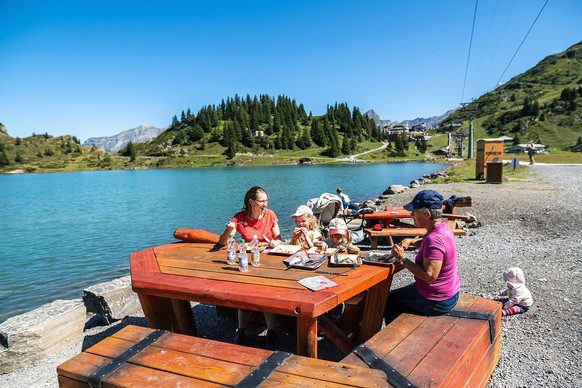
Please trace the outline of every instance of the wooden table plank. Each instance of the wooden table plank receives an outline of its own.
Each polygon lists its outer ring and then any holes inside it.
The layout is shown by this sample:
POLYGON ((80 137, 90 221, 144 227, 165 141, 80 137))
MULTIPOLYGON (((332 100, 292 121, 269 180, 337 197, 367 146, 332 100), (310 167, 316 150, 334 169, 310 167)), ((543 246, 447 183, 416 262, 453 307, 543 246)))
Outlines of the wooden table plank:
MULTIPOLYGON (((345 272, 347 276, 326 275, 339 285, 324 290, 313 292, 299 285, 298 280, 305 277, 319 275, 312 271, 286 268, 283 262, 284 256, 263 254, 261 267, 250 267, 248 272, 240 273, 235 266, 226 265, 224 251, 215 249, 213 244, 176 243, 157 247, 130 254, 130 265, 133 289, 138 295, 148 322, 153 327, 184 333, 195 333, 195 323, 188 305, 189 301, 267 312, 297 317, 297 345, 299 354, 317 357, 317 317, 329 311, 342 302, 380 284, 372 295, 385 289, 385 280, 392 276, 393 268, 363 265, 358 268, 325 268, 333 272, 345 272)), ((379 330, 383 313, 383 302, 380 307, 371 304, 380 299, 371 297, 372 302, 366 306, 369 311, 362 323, 365 333, 373 334, 379 330)))

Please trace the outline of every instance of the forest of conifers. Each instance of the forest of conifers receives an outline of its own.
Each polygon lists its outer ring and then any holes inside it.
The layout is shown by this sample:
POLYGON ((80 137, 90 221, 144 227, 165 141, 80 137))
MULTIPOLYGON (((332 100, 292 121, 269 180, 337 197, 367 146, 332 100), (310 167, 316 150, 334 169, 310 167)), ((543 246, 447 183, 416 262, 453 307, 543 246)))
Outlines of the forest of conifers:
POLYGON ((381 141, 384 135, 372 119, 362 114, 357 106, 351 109, 344 103, 328 106, 325 115, 315 116, 306 113, 303 104, 297 105, 296 101, 285 96, 271 97, 267 95, 240 97, 236 94, 233 98, 223 99, 220 104, 201 107, 197 114, 192 114, 191 110, 182 111, 181 117, 174 116, 171 125, 165 133, 174 135, 173 144, 186 146, 202 141, 218 142, 227 148, 226 155, 232 158, 241 146, 254 150, 263 149, 275 149, 279 150, 306 149, 313 146, 324 147, 326 156, 335 157, 341 154, 348 155, 356 148, 359 141, 381 141), (258 131, 262 131, 262 135, 256 135, 258 131))

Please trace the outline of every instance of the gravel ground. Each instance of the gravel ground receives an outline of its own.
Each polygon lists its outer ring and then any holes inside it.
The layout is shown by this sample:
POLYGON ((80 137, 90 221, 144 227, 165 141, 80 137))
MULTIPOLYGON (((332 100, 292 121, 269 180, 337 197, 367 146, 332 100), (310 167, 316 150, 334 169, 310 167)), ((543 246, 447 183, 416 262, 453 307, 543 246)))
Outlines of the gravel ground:
MULTIPOLYGON (((480 226, 468 229, 470 235, 458 238, 462 292, 488 297, 505 287, 500 275, 506 267, 520 266, 526 274, 526 283, 533 295, 534 305, 527 314, 503 317, 500 361, 487 387, 568 387, 581 386, 582 376, 581 358, 582 340, 582 324, 579 293, 582 262, 582 240, 579 221, 582 217, 582 165, 562 166, 537 164, 529 167, 538 174, 538 179, 494 185, 470 182, 441 185, 426 185, 421 188, 435 188, 446 198, 453 195, 473 197, 473 207, 460 209, 460 213, 468 212, 476 216, 480 226)), ((108 327, 96 326, 89 320, 84 339, 49 358, 12 373, 0 375, 0 387, 57 387, 56 366, 127 324, 147 325, 142 317, 129 317, 108 327)), ((234 341, 235 319, 217 318, 212 306, 196 305, 194 309, 200 335, 212 339, 234 341)), ((325 339, 320 339, 319 357, 339 361, 343 356, 325 339)), ((250 324, 248 331, 250 346, 262 346, 264 342, 264 327, 250 324)), ((281 350, 293 351, 294 331, 279 329, 278 337, 281 350)), ((410 200, 419 189, 412 189, 391 197, 391 204, 401 205, 410 200)), ((412 280, 409 273, 401 272, 395 279, 393 287, 404 285, 412 280)))

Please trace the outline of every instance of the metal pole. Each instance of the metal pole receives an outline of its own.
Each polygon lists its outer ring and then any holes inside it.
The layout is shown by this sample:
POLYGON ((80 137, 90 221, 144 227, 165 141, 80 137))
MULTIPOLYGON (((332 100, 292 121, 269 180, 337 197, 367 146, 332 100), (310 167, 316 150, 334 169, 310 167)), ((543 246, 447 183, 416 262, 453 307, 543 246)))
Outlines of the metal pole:
POLYGON ((473 157, 473 114, 471 111, 470 116, 469 126, 468 145, 468 159, 472 159, 473 157))

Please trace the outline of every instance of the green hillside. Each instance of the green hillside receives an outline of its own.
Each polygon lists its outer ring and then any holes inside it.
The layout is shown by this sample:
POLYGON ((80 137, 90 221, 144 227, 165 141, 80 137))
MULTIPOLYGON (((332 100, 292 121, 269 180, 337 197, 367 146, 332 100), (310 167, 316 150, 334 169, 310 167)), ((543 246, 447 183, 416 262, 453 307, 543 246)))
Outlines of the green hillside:
MULTIPOLYGON (((306 158, 313 163, 331 163, 348 156, 379 148, 387 137, 370 118, 362 114, 358 107, 349 108, 345 102, 328 106, 326 113, 320 116, 312 116, 303 105, 286 96, 271 97, 266 95, 241 97, 236 95, 213 105, 204 106, 195 113, 189 109, 173 117, 171 126, 157 138, 149 142, 128 145, 116 155, 110 155, 93 147, 82 147, 74 136, 33 135, 25 138, 12 138, 0 122, 0 171, 24 170, 29 172, 217 166, 236 165, 266 165, 295 163, 306 158)), ((582 141, 582 41, 561 53, 546 57, 534 67, 477 99, 451 115, 430 133, 431 139, 427 142, 409 142, 406 136, 392 138, 389 147, 363 155, 360 159, 372 161, 421 160, 432 156, 431 152, 447 145, 448 132, 468 132, 470 113, 473 115, 474 139, 498 137, 504 135, 512 137, 514 143, 536 143, 545 145, 550 155, 539 155, 538 161, 562 162, 580 162, 581 154, 568 152, 569 147, 582 141)))
POLYGON ((92 147, 81 146, 79 141, 76 137, 67 135, 55 137, 45 133, 41 135, 35 134, 25 138, 14 138, 0 130, 0 171, 24 170, 28 172, 41 171, 77 171, 106 169, 111 166, 111 158, 102 150, 92 147))
MULTIPOLYGON (((173 118, 171 126, 154 140, 145 143, 129 144, 117 154, 110 155, 91 147, 81 147, 75 137, 66 136, 54 138, 47 134, 18 139, 0 132, 0 171, 9 171, 17 169, 28 171, 71 171, 84 170, 195 167, 238 165, 265 165, 297 163, 301 159, 316 163, 333 163, 347 156, 380 148, 385 136, 372 119, 363 115, 357 107, 350 108, 344 103, 327 107, 327 112, 321 116, 308 115, 303 106, 286 96, 270 97, 265 95, 241 98, 236 96, 218 104, 203 107, 195 114, 188 110, 173 118)), ((403 137, 398 139, 389 147, 364 157, 374 161, 425 159, 424 151, 419 151, 403 137)))
POLYGON ((462 122, 462 130, 467 131, 470 112, 473 112, 474 138, 491 138, 505 135, 514 138, 514 144, 531 142, 545 145, 550 153, 560 152, 577 143, 582 135, 582 41, 561 53, 548 56, 531 69, 513 78, 508 82, 485 94, 451 115, 439 125, 437 132, 443 134, 451 130, 451 123, 462 122))

